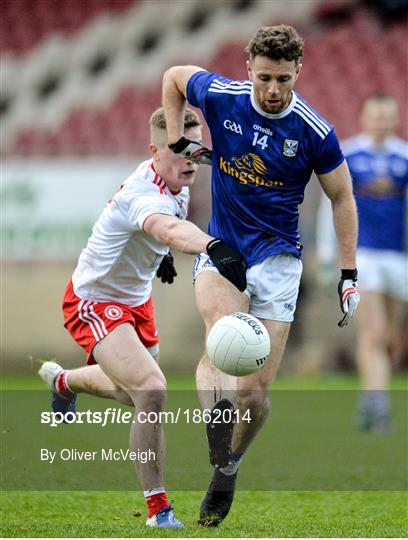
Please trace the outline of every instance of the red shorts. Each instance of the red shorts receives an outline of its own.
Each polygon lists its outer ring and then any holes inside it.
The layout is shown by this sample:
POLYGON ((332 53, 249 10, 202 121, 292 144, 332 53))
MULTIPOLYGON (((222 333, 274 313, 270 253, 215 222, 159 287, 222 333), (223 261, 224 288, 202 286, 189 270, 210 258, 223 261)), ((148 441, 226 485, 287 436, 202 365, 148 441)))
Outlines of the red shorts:
POLYGON ((135 329, 139 338, 143 344, 153 355, 157 354, 159 341, 154 320, 154 310, 152 298, 140 306, 134 307, 114 302, 96 302, 80 299, 74 292, 72 282, 70 279, 65 292, 63 302, 64 325, 76 342, 88 352, 87 364, 96 364, 95 360, 92 354, 95 345, 119 325, 129 322, 135 329))

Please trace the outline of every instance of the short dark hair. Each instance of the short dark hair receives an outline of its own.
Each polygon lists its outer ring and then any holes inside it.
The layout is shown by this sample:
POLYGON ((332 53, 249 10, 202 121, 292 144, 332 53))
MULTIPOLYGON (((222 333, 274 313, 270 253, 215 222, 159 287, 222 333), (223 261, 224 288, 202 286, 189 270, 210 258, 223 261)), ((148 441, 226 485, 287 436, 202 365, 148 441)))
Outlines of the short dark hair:
POLYGON ((287 61, 294 60, 297 65, 303 55, 304 41, 294 28, 287 25, 282 24, 277 26, 259 28, 249 43, 245 50, 249 53, 252 61, 258 55, 267 57, 273 60, 279 60, 283 59, 287 61))
MULTIPOLYGON (((161 129, 166 129, 166 123, 164 111, 164 107, 158 107, 152 114, 149 120, 149 126, 161 129)), ((199 128, 202 125, 198 114, 191 110, 186 108, 184 116, 184 129, 186 130, 190 128, 198 126, 199 128)))

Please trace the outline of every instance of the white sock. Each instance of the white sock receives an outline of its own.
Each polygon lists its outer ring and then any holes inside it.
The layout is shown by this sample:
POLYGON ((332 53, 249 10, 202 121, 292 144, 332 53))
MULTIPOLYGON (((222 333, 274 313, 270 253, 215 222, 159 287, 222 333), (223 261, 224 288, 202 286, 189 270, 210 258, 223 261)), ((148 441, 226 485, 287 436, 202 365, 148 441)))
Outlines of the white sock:
POLYGON ((243 458, 243 456, 242 456, 236 461, 234 461, 225 467, 221 468, 220 469, 220 470, 224 475, 229 476, 235 474, 238 469, 241 462, 243 458))
POLYGON ((144 497, 146 498, 157 494, 166 492, 165 488, 163 487, 158 487, 156 488, 142 492, 144 493, 144 497))

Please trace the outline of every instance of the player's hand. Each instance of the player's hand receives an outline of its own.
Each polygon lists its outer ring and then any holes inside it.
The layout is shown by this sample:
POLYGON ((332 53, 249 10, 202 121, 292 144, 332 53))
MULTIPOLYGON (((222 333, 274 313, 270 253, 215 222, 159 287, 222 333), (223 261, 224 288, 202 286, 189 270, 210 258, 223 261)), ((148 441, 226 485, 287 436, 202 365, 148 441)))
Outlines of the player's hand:
POLYGON ((168 145, 171 150, 176 154, 180 154, 185 157, 198 164, 212 165, 212 151, 200 143, 181 137, 176 143, 168 145))
POLYGON ((176 270, 174 266, 174 260, 172 255, 169 251, 163 258, 158 269, 156 273, 157 277, 161 279, 162 283, 167 283, 172 284, 177 274, 176 270))
POLYGON ((346 326, 354 314, 360 301, 360 296, 358 292, 357 271, 356 269, 352 270, 343 270, 341 272, 341 278, 338 285, 338 291, 341 309, 344 314, 343 318, 338 322, 338 326, 342 327, 346 326))
POLYGON ((240 253, 226 244, 223 240, 218 238, 213 240, 207 245, 206 250, 212 261, 222 275, 227 279, 241 291, 245 290, 247 285, 246 276, 246 264, 240 253))

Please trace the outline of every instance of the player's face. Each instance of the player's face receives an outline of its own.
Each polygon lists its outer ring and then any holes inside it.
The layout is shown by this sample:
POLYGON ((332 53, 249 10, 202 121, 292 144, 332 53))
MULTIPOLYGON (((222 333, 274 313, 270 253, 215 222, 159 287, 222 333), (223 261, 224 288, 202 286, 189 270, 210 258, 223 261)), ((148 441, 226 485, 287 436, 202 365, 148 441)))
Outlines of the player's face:
POLYGON ((373 137, 375 141, 381 142, 387 137, 395 133, 398 123, 398 109, 396 103, 393 99, 379 100, 372 99, 366 102, 362 112, 361 122, 364 131, 373 137))
MULTIPOLYGON (((184 186, 191 186, 194 182, 198 165, 189 160, 182 157, 176 154, 166 146, 162 147, 156 147, 152 150, 155 168, 157 172, 166 182, 169 188, 173 191, 177 191, 184 186)), ((200 127, 196 126, 186 130, 184 136, 189 139, 198 142, 202 142, 202 131, 200 127)))
POLYGON ((284 110, 290 103, 292 96, 292 90, 299 75, 301 64, 296 65, 295 61, 290 61, 282 60, 276 61, 264 56, 258 55, 247 62, 247 66, 249 77, 253 84, 254 93, 256 101, 260 108, 267 113, 272 114, 277 114, 284 110))

